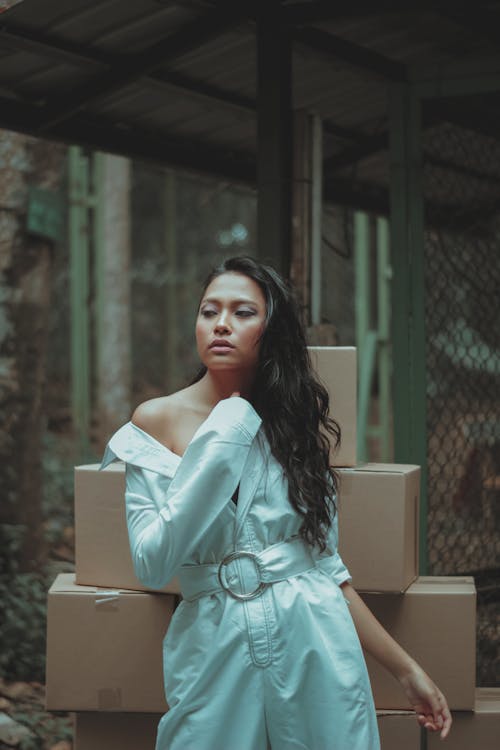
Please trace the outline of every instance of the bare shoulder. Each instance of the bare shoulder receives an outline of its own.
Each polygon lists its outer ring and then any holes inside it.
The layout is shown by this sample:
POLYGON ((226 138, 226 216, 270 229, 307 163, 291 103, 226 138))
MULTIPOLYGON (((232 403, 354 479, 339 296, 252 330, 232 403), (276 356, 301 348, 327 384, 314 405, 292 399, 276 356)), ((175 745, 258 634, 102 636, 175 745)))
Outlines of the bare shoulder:
POLYGON ((147 432, 159 441, 168 445, 168 439, 171 425, 175 423, 179 416, 179 407, 176 393, 169 396, 161 396, 158 398, 152 398, 138 405, 132 415, 131 422, 145 432, 147 432))
POLYGON ((138 405, 134 411, 131 419, 132 423, 151 435, 157 440, 174 452, 181 453, 186 442, 186 431, 191 432, 190 425, 197 421, 195 416, 199 411, 196 400, 196 390, 193 391, 192 386, 188 387, 172 394, 147 400, 138 405))

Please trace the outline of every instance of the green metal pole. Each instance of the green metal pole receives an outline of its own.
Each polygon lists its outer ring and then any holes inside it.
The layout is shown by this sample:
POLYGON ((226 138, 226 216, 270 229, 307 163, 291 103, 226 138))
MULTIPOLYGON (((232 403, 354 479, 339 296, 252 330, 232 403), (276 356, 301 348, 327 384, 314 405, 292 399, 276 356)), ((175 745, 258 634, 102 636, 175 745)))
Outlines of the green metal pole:
POLYGON ((380 458, 382 462, 389 462, 391 458, 390 433, 390 412, 391 404, 390 399, 391 377, 390 332, 390 278, 391 274, 390 263, 389 230, 387 219, 380 216, 377 220, 377 285, 378 351, 379 422, 380 458))
POLYGON ((93 232, 94 267, 95 309, 95 360, 96 372, 100 374, 102 365, 101 359, 105 340, 104 317, 105 292, 104 243, 103 211, 104 199, 102 186, 103 174, 103 154, 95 151, 92 156, 92 194, 90 203, 93 214, 93 220, 92 224, 93 232))
POLYGON ((323 156, 323 143, 322 120, 315 114, 311 119, 312 153, 311 214, 310 276, 311 282, 311 325, 321 325, 322 318, 321 314, 322 308, 322 210, 323 206, 322 193, 323 176, 322 172, 323 156))
POLYGON ((370 387, 365 369, 366 365, 365 350, 370 320, 370 283, 369 264, 370 260, 369 249, 369 218, 366 213, 358 211, 354 213, 354 237, 355 279, 355 311, 356 343, 358 355, 359 370, 359 386, 358 391, 360 403, 366 408, 360 408, 358 412, 357 435, 357 448, 358 460, 363 461, 367 459, 367 435, 369 402, 369 394, 365 394, 365 389, 370 387))
POLYGON ((421 147, 420 143, 421 121, 420 102, 408 84, 392 84, 389 110, 390 130, 391 263, 393 271, 392 306, 391 324, 392 328, 394 447, 395 461, 421 465, 420 528, 419 552, 420 556, 420 574, 427 572, 427 450, 426 427, 426 393, 424 299, 424 231, 421 174, 421 147))

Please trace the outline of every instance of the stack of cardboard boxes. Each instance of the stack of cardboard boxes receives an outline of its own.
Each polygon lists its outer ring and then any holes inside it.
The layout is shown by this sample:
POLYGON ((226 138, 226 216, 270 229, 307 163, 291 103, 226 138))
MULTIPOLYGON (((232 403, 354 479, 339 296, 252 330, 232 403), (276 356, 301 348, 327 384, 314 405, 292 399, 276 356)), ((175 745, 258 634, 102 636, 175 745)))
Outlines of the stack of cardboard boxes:
MULTIPOLYGON (((157 724, 166 707, 162 671, 162 642, 177 601, 178 585, 174 579, 161 593, 148 591, 135 577, 129 549, 124 500, 125 480, 123 463, 114 463, 100 473, 98 464, 75 467, 76 574, 59 574, 49 591, 48 608, 46 708, 75 711, 75 750, 154 750, 157 724)), ((418 466, 378 464, 356 465, 356 349, 349 347, 310 347, 313 365, 331 394, 332 412, 342 428, 342 445, 333 462, 339 467, 341 486, 339 505, 339 550, 352 575, 354 586, 383 625, 435 680, 447 698, 452 711, 460 711, 447 746, 451 749, 496 748, 500 729, 500 690, 475 690, 475 586, 472 578, 418 577, 418 506, 420 471, 418 466)), ((378 715, 383 750, 420 750, 420 731, 398 682, 366 655, 378 715)))

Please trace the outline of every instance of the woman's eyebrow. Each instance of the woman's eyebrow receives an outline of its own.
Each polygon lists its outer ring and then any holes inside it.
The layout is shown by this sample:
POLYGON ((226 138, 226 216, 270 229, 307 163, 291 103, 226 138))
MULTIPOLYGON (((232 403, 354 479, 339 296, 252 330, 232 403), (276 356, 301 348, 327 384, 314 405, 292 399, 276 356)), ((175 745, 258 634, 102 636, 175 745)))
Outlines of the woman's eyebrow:
MULTIPOLYGON (((245 304, 250 304, 255 306, 259 306, 257 302, 253 300, 245 298, 239 298, 237 299, 231 300, 231 304, 235 304, 235 305, 244 303, 245 304)), ((208 303, 219 303, 222 301, 218 298, 214 297, 208 297, 203 299, 201 304, 208 303)))

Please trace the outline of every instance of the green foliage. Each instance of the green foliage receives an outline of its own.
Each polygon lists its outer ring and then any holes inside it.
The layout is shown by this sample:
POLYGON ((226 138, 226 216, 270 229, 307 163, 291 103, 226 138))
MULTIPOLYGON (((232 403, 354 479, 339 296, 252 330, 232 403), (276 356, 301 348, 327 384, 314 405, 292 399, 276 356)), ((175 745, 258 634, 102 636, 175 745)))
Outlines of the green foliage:
POLYGON ((2 606, 0 621, 0 675, 5 679, 36 681, 42 682, 44 678, 45 661, 46 601, 49 584, 45 571, 23 573, 18 570, 18 554, 24 533, 23 525, 1 524, 0 529, 0 538, 2 553, 0 560, 0 599, 2 606))
POLYGON ((43 476, 42 499, 42 512, 45 523, 45 536, 50 545, 58 544, 61 540, 64 528, 73 525, 73 515, 74 465, 78 462, 73 444, 67 438, 64 444, 59 436, 46 431, 43 436, 42 465, 43 476))
POLYGON ((29 729, 32 734, 22 739, 17 747, 20 750, 43 750, 58 742, 65 740, 71 743, 73 740, 73 725, 71 717, 68 713, 51 713, 31 707, 26 707, 20 710, 16 710, 11 713, 12 718, 29 729))
POLYGON ((44 573, 17 573, 13 575, 0 575, 0 601, 2 601, 2 616, 0 622, 0 641, 2 645, 0 653, 0 675, 7 680, 44 681, 45 668, 46 612, 47 591, 50 585, 44 573))
MULTIPOLYGON (((46 637, 46 609, 47 593, 53 581, 54 573, 49 564, 37 570, 25 572, 19 569, 20 552, 26 530, 25 524, 0 524, 0 676, 7 680, 44 681, 46 637)), ((43 469, 42 510, 45 537, 49 548, 60 544, 64 539, 64 529, 73 526, 73 482, 75 459, 75 449, 70 439, 62 440, 60 436, 47 432, 43 436, 42 465, 43 469)))
POLYGON ((18 555, 22 542, 26 527, 21 524, 0 524, 0 578, 15 574, 18 569, 18 555))

